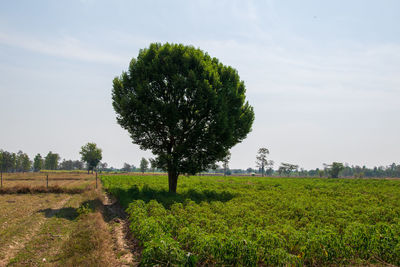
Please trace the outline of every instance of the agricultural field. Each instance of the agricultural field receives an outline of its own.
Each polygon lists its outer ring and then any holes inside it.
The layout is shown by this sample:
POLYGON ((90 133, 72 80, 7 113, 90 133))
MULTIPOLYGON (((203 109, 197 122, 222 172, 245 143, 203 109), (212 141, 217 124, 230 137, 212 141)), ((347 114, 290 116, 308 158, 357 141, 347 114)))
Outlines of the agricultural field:
POLYGON ((79 172, 57 171, 52 171, 50 172, 36 172, 14 173, 3 173, 3 188, 22 187, 47 187, 47 176, 48 178, 48 185, 52 187, 56 186, 66 188, 80 188, 78 189, 95 188, 95 174, 87 174, 87 172, 79 172))
POLYGON ((103 194, 100 182, 98 190, 94 189, 96 178, 72 173, 64 173, 57 176, 59 183, 48 189, 57 189, 57 193, 51 193, 55 190, 43 191, 43 185, 39 182, 42 177, 38 174, 17 174, 6 176, 9 180, 2 184, 8 186, 13 182, 12 187, 3 187, 0 192, 0 266, 125 266, 137 265, 135 259, 125 243, 123 228, 124 218, 118 213, 118 209, 107 196, 103 194), (10 189, 17 188, 26 188, 27 178, 35 177, 34 184, 29 184, 30 191, 16 192, 10 189), (78 178, 75 180, 67 180, 63 178, 78 178))
POLYGON ((179 177, 177 194, 168 193, 167 176, 124 176, 105 176, 101 178, 105 189, 118 198, 129 214, 130 228, 134 236, 141 241, 143 248, 141 263, 145 265, 219 265, 260 266, 305 265, 323 266, 330 265, 400 265, 400 180, 367 179, 270 178, 252 177, 179 177))

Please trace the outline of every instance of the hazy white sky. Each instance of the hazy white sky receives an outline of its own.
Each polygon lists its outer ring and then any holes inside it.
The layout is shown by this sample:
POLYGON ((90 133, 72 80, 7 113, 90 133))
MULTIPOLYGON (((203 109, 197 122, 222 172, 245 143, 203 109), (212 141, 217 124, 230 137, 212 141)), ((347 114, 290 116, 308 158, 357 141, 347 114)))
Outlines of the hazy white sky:
POLYGON ((252 131, 246 140, 232 149, 231 168, 255 168, 255 156, 259 147, 268 147, 276 168, 282 162, 294 163, 308 169, 335 161, 368 166, 385 165, 400 161, 400 74, 400 1, 369 1, 365 0, 337 1, 97 1, 50 1, 1 1, 0 9, 0 148, 16 152, 21 149, 32 157, 37 153, 46 154, 50 150, 67 159, 78 159, 80 147, 89 141, 97 143, 103 150, 103 158, 110 166, 119 167, 125 162, 138 166, 141 157, 151 157, 150 152, 140 150, 138 146, 131 143, 128 133, 117 124, 111 102, 112 79, 128 67, 130 59, 137 56, 139 49, 147 47, 152 42, 173 42, 193 45, 220 59, 225 64, 236 68, 246 85, 248 100, 255 110, 256 117, 252 131))

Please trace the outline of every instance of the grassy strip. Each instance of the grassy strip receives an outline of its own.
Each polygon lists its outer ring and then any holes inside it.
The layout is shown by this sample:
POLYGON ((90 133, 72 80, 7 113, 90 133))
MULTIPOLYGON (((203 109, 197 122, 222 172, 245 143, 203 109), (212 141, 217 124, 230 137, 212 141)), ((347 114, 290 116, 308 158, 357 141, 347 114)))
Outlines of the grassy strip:
MULTIPOLYGON (((104 221, 101 213, 102 205, 98 194, 93 191, 88 191, 82 194, 76 194, 61 208, 44 222, 39 231, 14 258, 10 261, 9 266, 39 266, 43 265, 54 266, 117 266, 115 256, 112 249, 112 239, 107 225, 104 221)), ((47 210, 41 210, 45 215, 47 210)))
POLYGON ((75 227, 69 239, 63 244, 58 263, 67 266, 115 266, 116 262, 112 250, 111 236, 106 224, 104 221, 100 212, 96 212, 87 214, 81 217, 75 227))

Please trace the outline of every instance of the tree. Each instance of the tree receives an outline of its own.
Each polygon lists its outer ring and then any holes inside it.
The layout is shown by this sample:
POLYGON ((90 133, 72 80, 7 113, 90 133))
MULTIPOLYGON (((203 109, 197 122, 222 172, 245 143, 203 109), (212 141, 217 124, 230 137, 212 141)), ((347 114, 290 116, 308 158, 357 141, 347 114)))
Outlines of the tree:
POLYGON ((10 172, 14 170, 15 169, 15 165, 16 157, 15 153, 11 153, 6 151, 0 151, 1 156, 1 160, 0 171, 3 172, 10 172))
POLYGON ((58 167, 58 163, 60 159, 60 157, 57 153, 53 153, 50 151, 49 151, 45 158, 44 165, 45 169, 48 170, 56 170, 58 167))
POLYGON ((33 168, 35 172, 39 172, 42 169, 43 165, 43 160, 41 155, 39 154, 37 154, 34 158, 33 168))
POLYGON ((141 149, 150 150, 156 157, 157 167, 168 172, 169 192, 176 192, 178 178, 179 174, 193 174, 206 170, 214 163, 221 160, 226 156, 229 149, 244 139, 250 131, 254 118, 253 108, 245 100, 245 85, 234 68, 224 65, 199 49, 181 44, 160 44, 156 43, 140 51, 137 59, 131 59, 128 72, 123 72, 121 76, 114 79, 112 92, 113 106, 117 114, 117 120, 120 125, 129 132, 134 144, 139 144, 141 149))
POLYGON ((65 160, 65 159, 59 164, 58 169, 63 170, 79 170, 83 169, 83 167, 84 163, 82 161, 78 160, 65 160))
POLYGON ((74 162, 71 160, 67 160, 63 159, 63 160, 59 165, 59 169, 62 170, 73 170, 74 168, 74 162))
POLYGON ((109 165, 105 162, 100 162, 99 164, 100 174, 102 171, 106 171, 108 166, 109 165))
POLYGON ((222 165, 224 170, 224 176, 226 176, 228 172, 229 168, 229 162, 231 158, 231 152, 230 154, 229 150, 227 154, 222 161, 222 165))
POLYGON ((100 148, 99 149, 95 143, 90 143, 90 142, 85 145, 81 147, 81 151, 80 152, 82 161, 86 162, 88 172, 88 174, 90 170, 93 173, 94 168, 96 168, 102 158, 102 151, 100 148))
POLYGON ((32 161, 30 160, 28 155, 25 152, 22 157, 21 164, 21 168, 23 172, 27 172, 31 170, 32 165, 32 161))
POLYGON ((152 172, 154 173, 157 167, 157 161, 155 159, 151 158, 149 158, 149 160, 152 172))
POLYGON ((131 165, 127 163, 124 163, 122 170, 122 171, 126 172, 130 172, 132 169, 131 165))
POLYGON ((331 166, 330 164, 330 168, 329 172, 332 178, 338 178, 339 173, 344 169, 344 165, 342 164, 343 163, 333 162, 331 166))
POLYGON ((256 157, 256 163, 258 168, 261 168, 262 176, 264 176, 265 170, 265 169, 267 166, 271 166, 273 165, 273 161, 272 160, 268 161, 267 158, 268 153, 269 155, 269 150, 266 148, 260 148, 256 157))
POLYGON ((146 172, 147 171, 149 162, 144 158, 142 158, 140 164, 140 169, 142 173, 146 172))
POLYGON ((16 155, 15 162, 15 168, 17 172, 26 172, 30 170, 31 168, 32 163, 31 162, 28 155, 20 150, 16 155))
POLYGON ((299 166, 294 164, 286 163, 281 163, 281 165, 278 170, 278 172, 281 176, 282 173, 286 175, 291 175, 289 174, 293 172, 293 171, 297 171, 297 170, 299 166))

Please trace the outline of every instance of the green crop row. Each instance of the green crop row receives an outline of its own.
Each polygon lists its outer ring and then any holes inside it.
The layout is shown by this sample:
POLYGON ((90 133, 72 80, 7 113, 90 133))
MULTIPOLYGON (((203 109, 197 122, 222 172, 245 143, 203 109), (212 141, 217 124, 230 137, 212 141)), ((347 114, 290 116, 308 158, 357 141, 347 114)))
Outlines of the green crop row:
POLYGON ((184 265, 191 266, 196 264, 249 266, 264 265, 314 265, 387 263, 400 265, 400 181, 339 179, 314 179, 239 177, 180 177, 177 194, 167 193, 167 178, 158 176, 105 176, 101 179, 106 190, 115 195, 127 209, 131 223, 130 227, 135 237, 143 243, 143 249, 141 263, 145 265, 184 265))

